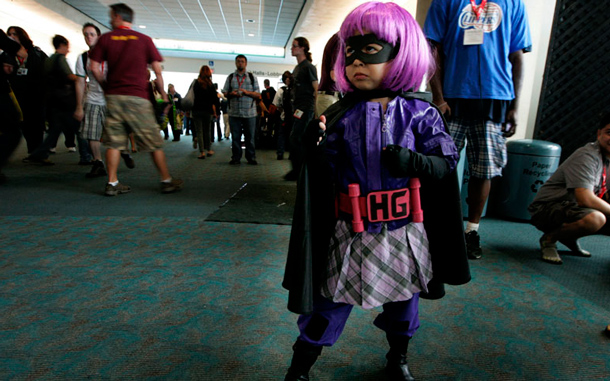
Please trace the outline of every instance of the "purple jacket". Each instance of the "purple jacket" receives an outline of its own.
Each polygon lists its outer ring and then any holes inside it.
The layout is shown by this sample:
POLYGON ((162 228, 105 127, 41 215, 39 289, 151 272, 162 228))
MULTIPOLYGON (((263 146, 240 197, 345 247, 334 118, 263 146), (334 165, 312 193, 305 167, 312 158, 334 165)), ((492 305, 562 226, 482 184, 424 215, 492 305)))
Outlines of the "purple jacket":
MULTIPOLYGON (((365 195, 373 191, 399 189, 408 187, 409 178, 398 178, 390 176, 389 172, 381 163, 381 152, 383 147, 394 144, 422 154, 444 157, 453 171, 460 156, 459 155, 451 137, 445 130, 443 121, 437 110, 426 102, 415 99, 408 100, 397 96, 388 106, 384 116, 380 103, 361 102, 346 113, 336 126, 335 130, 327 136, 326 153, 339 188, 337 192, 347 193, 348 184, 360 183, 361 194, 365 195)), ((410 218, 387 222, 388 229, 393 230, 404 226, 410 222, 410 218)), ((383 223, 370 223, 366 228, 369 233, 380 233, 383 223)), ((350 215, 340 215, 340 218, 350 221, 350 215)))

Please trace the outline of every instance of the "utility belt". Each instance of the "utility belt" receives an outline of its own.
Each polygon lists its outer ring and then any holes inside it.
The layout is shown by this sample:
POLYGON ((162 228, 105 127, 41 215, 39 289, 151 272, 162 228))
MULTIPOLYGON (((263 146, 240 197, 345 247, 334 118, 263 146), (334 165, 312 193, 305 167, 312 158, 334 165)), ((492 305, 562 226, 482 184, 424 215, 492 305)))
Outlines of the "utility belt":
POLYGON ((411 216, 413 222, 423 222, 423 213, 421 206, 419 189, 421 185, 418 178, 410 178, 408 188, 392 190, 371 192, 364 196, 360 196, 360 187, 358 183, 348 185, 348 194, 340 193, 336 201, 336 215, 340 211, 352 215, 352 226, 355 233, 364 232, 364 226, 363 219, 367 219, 371 223, 392 221, 404 219, 411 216))

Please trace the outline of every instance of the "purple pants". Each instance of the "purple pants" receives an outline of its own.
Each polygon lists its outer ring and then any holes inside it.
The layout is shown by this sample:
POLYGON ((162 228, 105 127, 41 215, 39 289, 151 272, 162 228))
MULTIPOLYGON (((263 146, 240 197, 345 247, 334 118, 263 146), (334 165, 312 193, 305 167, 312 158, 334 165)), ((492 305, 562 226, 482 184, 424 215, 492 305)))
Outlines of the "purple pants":
MULTIPOLYGON (((339 338, 354 305, 342 303, 336 303, 317 294, 314 298, 314 312, 309 315, 300 315, 297 322, 300 332, 298 339, 316 346, 332 346, 339 338)), ((412 337, 419 326, 418 308, 419 298, 419 292, 408 301, 394 302, 384 304, 382 313, 378 315, 374 322, 377 327, 390 334, 395 335, 412 337)))

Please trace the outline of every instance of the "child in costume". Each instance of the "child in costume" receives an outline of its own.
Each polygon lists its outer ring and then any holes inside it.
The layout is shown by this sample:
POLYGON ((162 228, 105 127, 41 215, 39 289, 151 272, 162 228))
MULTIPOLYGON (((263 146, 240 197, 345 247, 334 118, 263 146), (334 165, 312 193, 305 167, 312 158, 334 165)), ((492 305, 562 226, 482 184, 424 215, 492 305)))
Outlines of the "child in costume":
POLYGON ((457 179, 453 174, 459 156, 437 107, 404 92, 419 88, 434 64, 427 41, 420 28, 408 12, 394 3, 369 2, 359 6, 348 15, 339 30, 340 48, 335 67, 337 87, 346 95, 309 126, 303 140, 306 145, 306 161, 299 179, 296 205, 285 277, 283 285, 290 291, 288 309, 301 314, 298 323, 300 333, 293 347, 294 354, 285 380, 309 380, 308 372, 325 346, 332 346, 338 339, 354 305, 370 308, 383 307, 374 324, 385 332, 389 345, 386 369, 391 380, 413 380, 406 359, 409 340, 419 327, 418 306, 420 293, 430 293, 432 281, 462 285, 470 280, 464 241, 459 195, 436 197, 440 190, 457 189, 457 179), (442 234, 433 232, 441 227, 434 219, 434 209, 442 209, 442 234), (437 207, 428 209, 425 198, 434 193, 428 203, 437 207), (455 187, 442 185, 450 177, 455 187), (432 238, 443 243, 432 248, 432 238), (418 177, 422 182, 420 205, 418 177))

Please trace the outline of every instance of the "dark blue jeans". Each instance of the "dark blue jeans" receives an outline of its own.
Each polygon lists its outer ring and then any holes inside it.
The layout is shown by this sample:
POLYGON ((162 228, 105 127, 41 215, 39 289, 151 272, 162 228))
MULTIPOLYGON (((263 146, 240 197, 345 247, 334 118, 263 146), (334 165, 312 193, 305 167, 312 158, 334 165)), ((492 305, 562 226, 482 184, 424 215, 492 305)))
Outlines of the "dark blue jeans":
POLYGON ((231 131, 232 147, 232 159, 238 161, 242 158, 241 137, 242 133, 244 134, 246 151, 245 156, 248 161, 254 160, 256 159, 255 146, 256 117, 245 118, 229 116, 229 122, 231 131))

